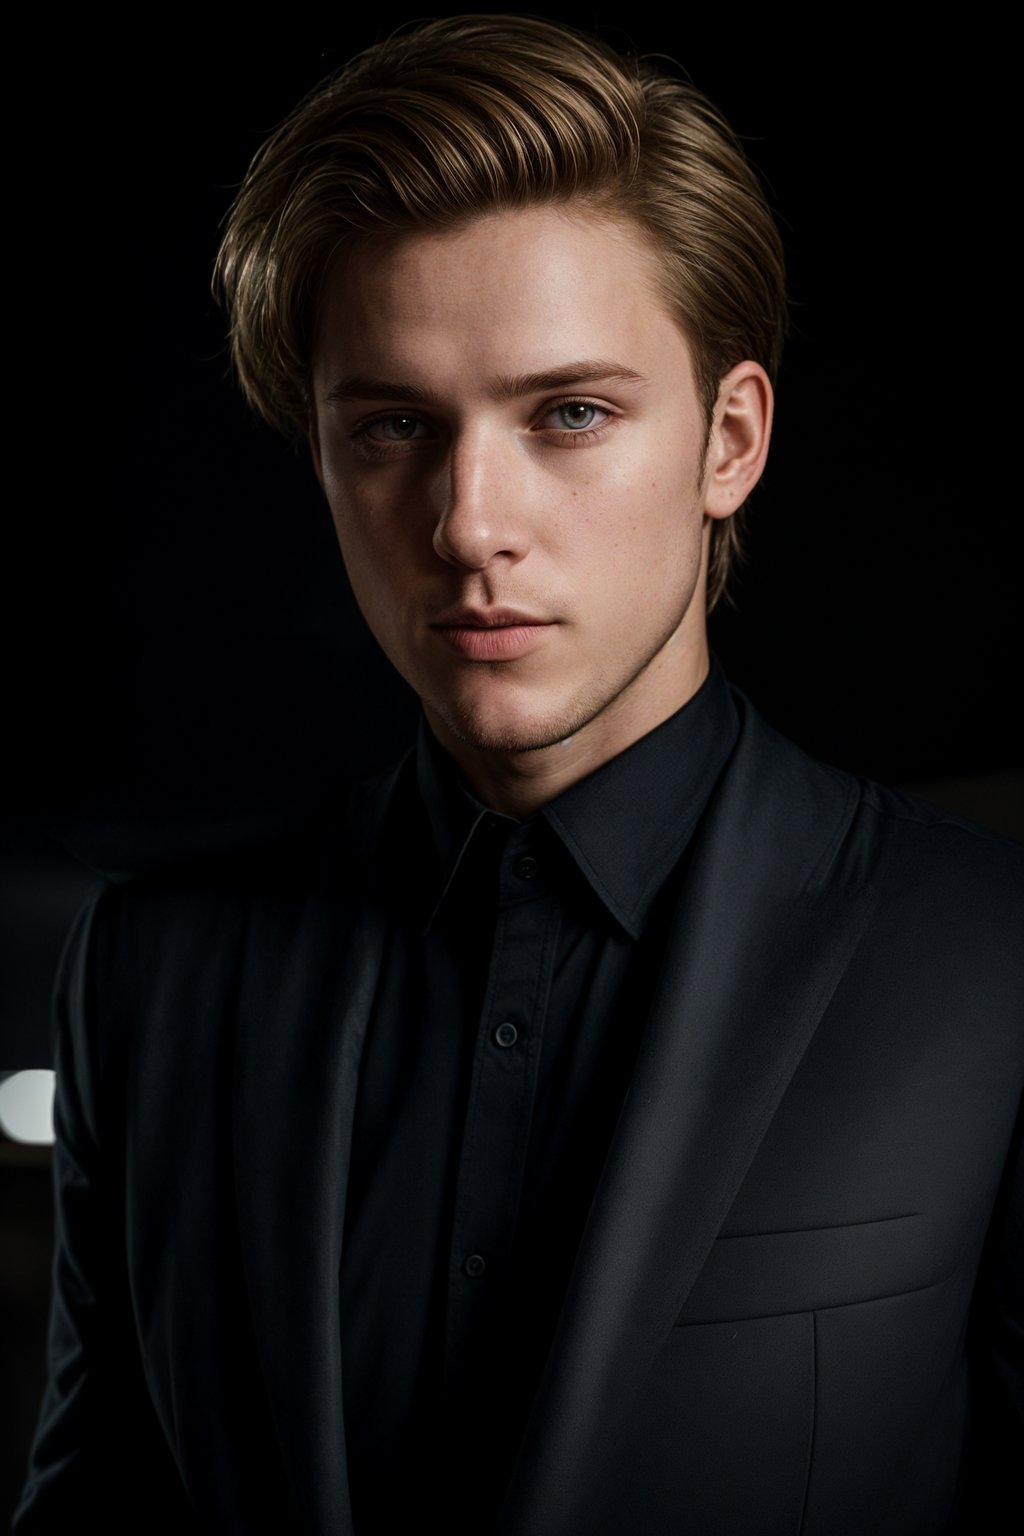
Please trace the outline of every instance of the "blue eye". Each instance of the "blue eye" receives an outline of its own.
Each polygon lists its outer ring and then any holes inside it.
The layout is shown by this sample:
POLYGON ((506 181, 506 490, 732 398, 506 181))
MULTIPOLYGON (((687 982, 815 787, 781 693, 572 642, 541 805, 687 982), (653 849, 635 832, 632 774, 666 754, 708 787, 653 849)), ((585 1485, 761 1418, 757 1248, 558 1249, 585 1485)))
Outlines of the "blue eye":
POLYGON ((612 413, 604 406, 585 399, 569 399, 548 407, 537 424, 539 428, 561 435, 563 445, 572 446, 577 438, 579 446, 589 445, 611 420, 612 413))
POLYGON ((584 401, 570 401, 556 408, 555 414, 561 418, 562 425, 569 430, 584 430, 593 425, 598 407, 584 401))

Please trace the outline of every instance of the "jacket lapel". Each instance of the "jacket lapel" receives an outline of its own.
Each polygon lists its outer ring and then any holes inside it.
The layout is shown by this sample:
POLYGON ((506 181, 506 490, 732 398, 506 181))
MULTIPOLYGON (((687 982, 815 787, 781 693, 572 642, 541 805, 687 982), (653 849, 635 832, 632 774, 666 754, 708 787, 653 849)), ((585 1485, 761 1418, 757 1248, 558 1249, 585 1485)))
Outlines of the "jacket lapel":
POLYGON ((710 1250, 771 1119, 866 926, 875 899, 868 888, 841 888, 828 880, 858 800, 855 783, 815 764, 767 729, 741 698, 742 732, 736 751, 707 815, 678 906, 666 959, 633 1077, 602 1175, 499 1526, 503 1536, 566 1536, 600 1524, 602 1469, 613 1476, 618 1426, 627 1421, 639 1392, 710 1250))
POLYGON ((251 917, 241 991, 234 1094, 234 1152, 241 1251, 254 1337, 295 1509, 297 1528, 314 1536, 349 1536, 352 1530, 343 1421, 338 1282, 345 1209, 346 1182, 361 1055, 383 959, 387 927, 382 906, 372 898, 372 848, 388 810, 393 780, 374 803, 357 806, 360 855, 353 861, 350 837, 322 856, 313 882, 300 871, 256 898, 251 917))

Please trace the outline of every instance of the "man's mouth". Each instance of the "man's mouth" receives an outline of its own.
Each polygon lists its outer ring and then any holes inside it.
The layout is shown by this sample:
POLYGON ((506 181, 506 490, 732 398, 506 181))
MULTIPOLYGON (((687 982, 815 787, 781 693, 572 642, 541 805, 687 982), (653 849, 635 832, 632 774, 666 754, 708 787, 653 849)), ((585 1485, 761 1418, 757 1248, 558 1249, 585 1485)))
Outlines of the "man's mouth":
POLYGON ((435 628, 463 628, 484 629, 541 626, 551 623, 550 619, 510 607, 498 606, 483 608, 464 605, 444 611, 434 623, 435 628))
POLYGON ((535 649, 555 629, 555 622, 517 609, 498 607, 484 609, 461 607, 444 612, 432 627, 454 650, 468 659, 487 661, 512 660, 535 649))

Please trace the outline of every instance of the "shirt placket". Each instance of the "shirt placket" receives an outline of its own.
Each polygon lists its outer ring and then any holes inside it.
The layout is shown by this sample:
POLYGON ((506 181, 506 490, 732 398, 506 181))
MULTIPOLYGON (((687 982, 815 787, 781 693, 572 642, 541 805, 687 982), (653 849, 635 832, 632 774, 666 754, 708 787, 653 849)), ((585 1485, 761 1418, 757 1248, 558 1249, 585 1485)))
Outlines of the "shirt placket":
POLYGON ((559 924, 559 907, 549 882, 550 860, 539 845, 536 826, 525 825, 512 832, 500 857, 495 932, 482 1009, 477 1026, 456 1187, 448 1271, 444 1377, 446 1393, 458 1392, 477 1345, 486 1341, 489 1321, 504 1295, 531 1130, 532 1111, 559 924))

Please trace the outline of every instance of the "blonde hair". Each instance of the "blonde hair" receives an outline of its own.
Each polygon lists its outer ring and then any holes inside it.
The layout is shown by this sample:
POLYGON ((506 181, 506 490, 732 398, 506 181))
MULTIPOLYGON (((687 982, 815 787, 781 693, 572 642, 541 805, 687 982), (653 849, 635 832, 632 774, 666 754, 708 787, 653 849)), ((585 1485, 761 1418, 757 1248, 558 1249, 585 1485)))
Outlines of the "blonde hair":
MULTIPOLYGON (((621 57, 598 39, 549 21, 523 15, 467 15, 432 21, 371 47, 304 98, 257 153, 226 219, 214 283, 229 314, 231 355, 242 389, 257 412, 290 437, 306 435, 309 407, 308 384, 316 320, 325 274, 338 250, 364 236, 454 228, 479 214, 549 201, 585 203, 601 214, 632 220, 659 254, 665 300, 690 342, 699 396, 709 431, 721 377, 749 357, 775 378, 786 324, 783 246, 760 184, 730 126, 700 92, 647 59, 621 57)), ((713 522, 708 609, 722 597, 741 533, 735 516, 713 522)))

